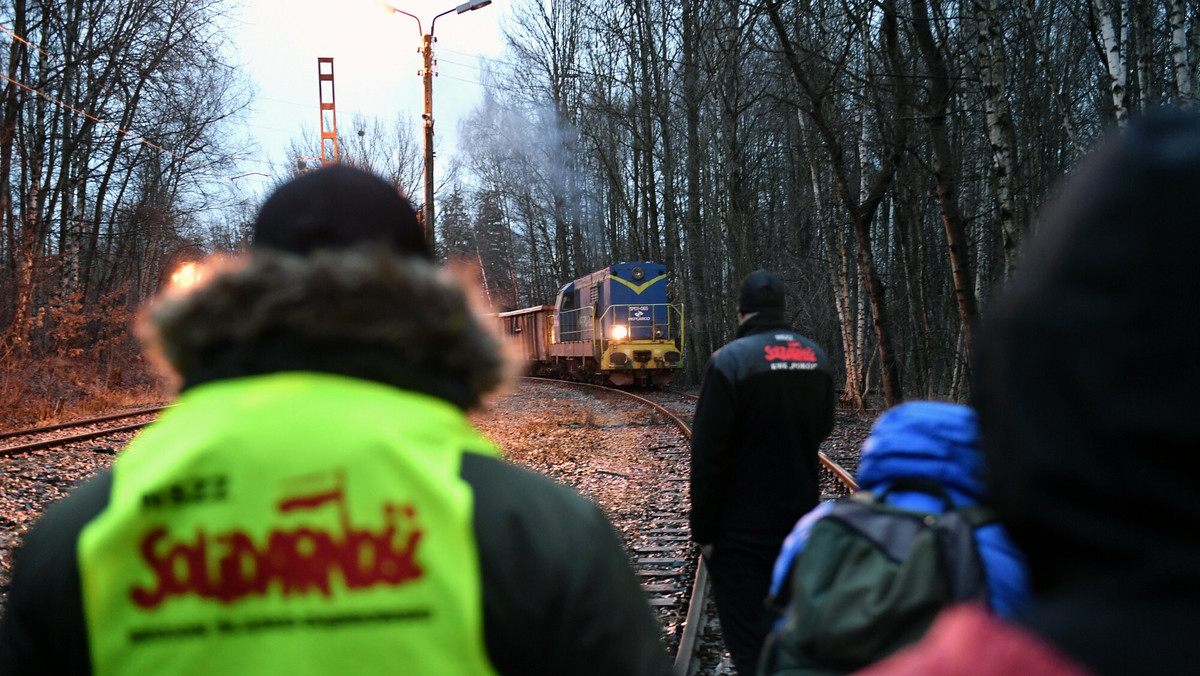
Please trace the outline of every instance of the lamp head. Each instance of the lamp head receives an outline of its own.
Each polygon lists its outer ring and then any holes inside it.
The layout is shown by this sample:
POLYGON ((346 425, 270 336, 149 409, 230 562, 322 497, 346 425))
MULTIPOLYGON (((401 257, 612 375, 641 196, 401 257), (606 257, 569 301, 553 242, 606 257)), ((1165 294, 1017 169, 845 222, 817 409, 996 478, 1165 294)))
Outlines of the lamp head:
POLYGON ((456 12, 459 14, 469 11, 476 10, 491 4, 492 0, 483 0, 479 2, 467 2, 460 5, 456 8, 456 12))

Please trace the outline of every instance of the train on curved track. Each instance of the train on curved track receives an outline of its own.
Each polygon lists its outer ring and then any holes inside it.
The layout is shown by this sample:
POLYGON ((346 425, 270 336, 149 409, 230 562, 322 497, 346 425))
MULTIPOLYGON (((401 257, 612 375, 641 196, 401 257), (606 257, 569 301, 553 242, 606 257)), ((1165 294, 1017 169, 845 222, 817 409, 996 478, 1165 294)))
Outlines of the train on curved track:
POLYGON ((621 262, 567 283, 556 295, 554 305, 542 305, 498 314, 504 332, 517 342, 523 352, 530 374, 620 386, 665 384, 682 368, 684 337, 684 306, 668 302, 668 277, 665 265, 651 262, 621 262))

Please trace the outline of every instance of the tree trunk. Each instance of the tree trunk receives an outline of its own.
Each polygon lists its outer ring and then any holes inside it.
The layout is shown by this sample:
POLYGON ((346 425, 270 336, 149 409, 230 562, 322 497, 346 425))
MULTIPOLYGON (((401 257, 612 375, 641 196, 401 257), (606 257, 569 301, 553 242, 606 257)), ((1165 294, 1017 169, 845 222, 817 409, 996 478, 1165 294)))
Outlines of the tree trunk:
MULTIPOLYGON (((832 228, 827 222, 822 196, 824 191, 813 153, 806 152, 812 184, 815 218, 824 249, 841 339, 845 372, 842 400, 858 412, 864 409, 862 382, 861 346, 856 339, 854 315, 854 296, 851 284, 853 278, 848 271, 848 254, 842 228, 832 228)), ((802 113, 797 109, 798 122, 803 136, 807 138, 807 126, 802 113)))
MULTIPOLYGON (((826 100, 822 92, 817 91, 797 54, 776 4, 768 7, 768 15, 781 44, 784 58, 799 89, 810 105, 806 110, 827 153, 836 188, 853 226, 857 248, 858 271, 870 301, 884 390, 885 403, 889 408, 904 399, 893 346, 884 286, 875 265, 871 239, 871 223, 886 190, 893 180, 903 147, 903 139, 896 139, 891 147, 880 149, 882 157, 879 169, 865 200, 859 199, 844 165, 846 153, 833 123, 826 114, 824 107, 826 100)), ((897 41, 893 0, 885 0, 885 36, 888 48, 894 50, 897 41)))
POLYGON ((683 225, 684 235, 689 245, 685 250, 692 301, 688 308, 688 319, 693 328, 689 340, 694 358, 690 360, 692 378, 699 380, 713 347, 713 312, 712 303, 704 301, 710 288, 714 286, 712 276, 714 272, 701 245, 703 239, 701 219, 701 176, 700 109, 702 102, 700 93, 698 56, 701 27, 701 7, 706 5, 698 0, 683 0, 682 17, 682 104, 684 108, 685 136, 684 178, 685 182, 685 215, 683 225))
POLYGON ((748 242, 750 225, 743 158, 744 142, 741 137, 742 87, 741 65, 743 60, 741 45, 742 35, 739 13, 740 0, 726 0, 719 30, 720 62, 720 134, 722 161, 721 173, 725 204, 723 223, 731 279, 739 281, 756 267, 751 259, 748 242))
POLYGON ((1016 180, 1016 136, 1005 88, 1006 79, 1002 35, 995 29, 997 13, 996 0, 974 0, 978 38, 978 52, 984 100, 985 121, 991 148, 992 170, 992 183, 997 211, 996 221, 1002 238, 1005 269, 1005 275, 1011 274, 1015 264, 1016 249, 1019 238, 1014 195, 1016 180))
MULTIPOLYGON (((671 121, 670 87, 665 83, 666 77, 663 71, 667 63, 664 53, 669 45, 666 16, 668 1, 663 0, 660 12, 663 16, 663 33, 660 43, 651 46, 654 50, 651 71, 653 92, 655 93, 654 108, 661 136, 664 169, 662 187, 664 250, 666 264, 669 270, 678 274, 680 270, 681 258, 679 229, 678 198, 676 184, 676 155, 674 131, 671 121)), ((649 0, 645 0, 646 13, 649 13, 649 0)))
MULTIPOLYGON (((5 239, 3 248, 7 255, 4 268, 11 273, 10 279, 14 288, 18 287, 19 252, 24 248, 22 242, 18 241, 19 225, 12 198, 13 154, 16 141, 17 124, 20 116, 20 105, 21 91, 15 83, 27 56, 27 48, 20 40, 9 40, 7 72, 7 79, 2 90, 3 95, 2 118, 0 122, 0 217, 3 221, 5 239)), ((12 8, 15 33, 23 36, 27 29, 26 0, 15 0, 12 8)), ((15 316, 5 331, 0 347, 0 357, 7 355, 16 344, 15 316)))
MULTIPOLYGON (((1058 82, 1059 78, 1055 77, 1054 69, 1051 64, 1050 58, 1041 36, 1042 28, 1036 19, 1030 0, 1021 0, 1022 10, 1028 26, 1031 45, 1037 54, 1041 69, 1040 77, 1045 78, 1047 82, 1058 82)), ((1061 119, 1063 128, 1069 139, 1076 154, 1081 155, 1086 151, 1076 131, 1071 112, 1072 109, 1065 100, 1063 94, 1063 84, 1052 88, 1055 107, 1061 119)))
POLYGON ((1110 82, 1109 86, 1115 118, 1118 125, 1123 128, 1128 123, 1129 113, 1126 101, 1127 79, 1127 70, 1126 63, 1122 55, 1124 16, 1114 16, 1115 12, 1120 11, 1111 7, 1111 0, 1093 0, 1100 28, 1104 50, 1105 62, 1110 82))
POLYGON ((945 61, 933 37, 926 0, 911 0, 911 4, 915 37, 927 69, 928 95, 926 121, 934 163, 934 172, 942 218, 947 238, 953 282, 964 335, 964 341, 968 362, 972 348, 971 332, 978 315, 969 260, 969 243, 966 236, 964 221, 958 200, 959 184, 954 158, 946 126, 946 111, 951 95, 951 80, 945 61))
POLYGON ((1189 69, 1188 38, 1185 23, 1184 6, 1180 0, 1164 0, 1168 16, 1167 17, 1171 33, 1171 54, 1175 77, 1176 90, 1181 107, 1190 107, 1194 104, 1193 83, 1192 73, 1189 69))

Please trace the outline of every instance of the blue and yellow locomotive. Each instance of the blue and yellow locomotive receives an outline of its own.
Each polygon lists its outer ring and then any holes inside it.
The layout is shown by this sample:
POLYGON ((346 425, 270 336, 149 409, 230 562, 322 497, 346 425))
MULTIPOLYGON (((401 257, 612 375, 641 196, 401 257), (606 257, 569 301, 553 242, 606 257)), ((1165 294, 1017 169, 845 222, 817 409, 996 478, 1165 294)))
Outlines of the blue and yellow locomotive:
POLYGON ((608 382, 618 386, 664 384, 682 367, 684 336, 683 307, 667 302, 667 277, 665 265, 649 262, 617 263, 568 283, 557 293, 554 306, 540 306, 499 314, 505 332, 519 340, 533 373, 591 381, 608 382))

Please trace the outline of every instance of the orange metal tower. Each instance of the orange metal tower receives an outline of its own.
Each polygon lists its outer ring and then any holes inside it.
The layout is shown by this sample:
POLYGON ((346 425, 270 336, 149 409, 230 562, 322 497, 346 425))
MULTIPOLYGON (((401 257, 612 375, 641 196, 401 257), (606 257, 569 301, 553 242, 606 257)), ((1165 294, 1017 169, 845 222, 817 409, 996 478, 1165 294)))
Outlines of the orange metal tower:
POLYGON ((338 162, 337 132, 334 90, 333 57, 318 57, 319 96, 321 121, 321 143, 320 158, 323 166, 338 162), (332 149, 327 153, 327 147, 332 149))

